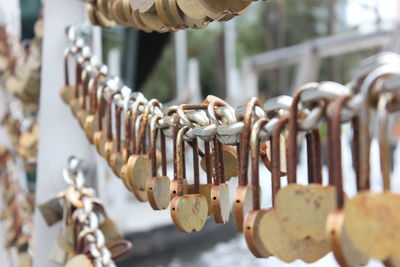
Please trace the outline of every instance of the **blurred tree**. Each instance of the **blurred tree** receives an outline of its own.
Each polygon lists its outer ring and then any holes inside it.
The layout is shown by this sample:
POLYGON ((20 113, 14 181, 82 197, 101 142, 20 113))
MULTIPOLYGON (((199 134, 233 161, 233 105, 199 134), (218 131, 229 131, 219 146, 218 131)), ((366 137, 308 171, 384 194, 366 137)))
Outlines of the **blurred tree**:
MULTIPOLYGON (((216 85, 215 64, 215 60, 217 53, 216 41, 221 32, 221 28, 219 24, 214 24, 203 30, 188 30, 188 56, 196 58, 199 60, 200 68, 200 78, 203 91, 203 95, 212 94, 216 94, 215 85, 216 85)), ((171 100, 174 94, 173 86, 174 82, 173 57, 173 42, 171 42, 165 49, 157 66, 143 87, 143 91, 149 98, 156 97, 163 101, 171 100)))
MULTIPOLYGON (((245 57, 271 50, 300 43, 310 39, 326 36, 348 30, 345 26, 345 16, 339 16, 337 12, 339 7, 344 9, 346 4, 347 0, 304 0, 300 1, 290 0, 274 0, 266 3, 262 2, 255 3, 245 15, 236 18, 237 38, 237 56, 239 65, 245 57)), ((201 82, 204 95, 218 93, 218 72, 216 68, 220 67, 222 26, 218 23, 213 23, 203 30, 188 30, 188 56, 199 58, 201 82)), ((144 86, 144 92, 152 92, 151 96, 171 98, 172 92, 173 77, 171 67, 173 63, 171 46, 165 50, 157 67, 144 86)), ((320 80, 334 80, 340 82, 347 82, 351 74, 351 70, 360 59, 369 55, 372 51, 361 51, 350 55, 346 55, 333 59, 322 60, 320 74, 320 80)), ((295 71, 295 66, 289 66, 275 70, 266 72, 265 75, 260 75, 260 83, 261 93, 268 97, 293 91, 291 87, 295 71)))
POLYGON ((22 39, 32 39, 34 36, 34 26, 35 22, 39 19, 41 5, 40 0, 20 0, 21 12, 21 19, 22 35, 22 39))

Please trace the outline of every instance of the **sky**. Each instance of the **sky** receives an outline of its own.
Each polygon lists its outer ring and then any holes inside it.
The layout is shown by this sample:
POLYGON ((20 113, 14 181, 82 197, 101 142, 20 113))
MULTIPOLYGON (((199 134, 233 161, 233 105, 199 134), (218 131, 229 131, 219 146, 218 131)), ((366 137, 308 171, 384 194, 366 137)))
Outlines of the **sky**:
POLYGON ((376 18, 375 14, 373 10, 370 10, 362 5, 374 6, 378 6, 379 12, 385 24, 389 21, 393 21, 396 15, 397 7, 396 2, 400 3, 400 0, 348 0, 348 6, 346 12, 346 17, 348 21, 348 24, 354 26, 362 24, 365 25, 374 23, 376 18))

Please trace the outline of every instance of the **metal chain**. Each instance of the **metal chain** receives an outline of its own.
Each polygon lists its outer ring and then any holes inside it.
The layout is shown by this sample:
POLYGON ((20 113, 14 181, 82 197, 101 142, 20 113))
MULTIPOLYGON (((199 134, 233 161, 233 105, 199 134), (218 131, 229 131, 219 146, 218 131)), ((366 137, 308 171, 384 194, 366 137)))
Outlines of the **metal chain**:
POLYGON ((72 156, 68 161, 68 165, 63 172, 64 180, 73 187, 77 194, 81 196, 80 201, 83 204, 82 207, 76 207, 72 214, 73 221, 81 225, 81 229, 77 235, 79 242, 86 245, 88 249, 88 252, 93 260, 94 266, 99 267, 115 267, 116 265, 112 259, 112 255, 106 244, 106 240, 104 235, 100 228, 100 214, 94 209, 99 202, 99 199, 97 198, 94 190, 90 188, 84 187, 85 181, 84 173, 81 161, 72 156))
MULTIPOLYGON (((329 102, 339 96, 349 96, 350 100, 343 110, 343 121, 347 121, 359 114, 368 104, 376 81, 382 78, 387 78, 394 75, 400 76, 400 55, 386 52, 377 55, 362 62, 357 70, 354 78, 349 84, 343 85, 333 82, 308 83, 298 89, 302 91, 298 108, 301 115, 298 121, 299 130, 306 132, 318 127, 330 113, 329 102)), ((178 113, 181 127, 185 126, 189 128, 185 135, 185 140, 190 140, 196 137, 209 141, 212 136, 216 136, 221 143, 228 145, 234 145, 239 143, 239 138, 244 126, 243 120, 244 108, 240 107, 234 109, 228 104, 224 106, 210 106, 185 110, 184 105, 170 107, 164 110, 159 107, 154 106, 151 111, 151 115, 162 116, 158 121, 158 128, 163 129, 166 136, 172 137, 173 116, 178 113)), ((107 74, 100 82, 105 88, 101 97, 108 102, 112 101, 111 96, 119 96, 113 99, 113 103, 126 111, 137 109, 139 114, 143 113, 146 106, 149 101, 140 93, 135 92, 122 84, 120 79, 107 74)), ((276 123, 283 114, 287 114, 292 103, 292 96, 280 96, 266 101, 263 107, 256 107, 252 115, 253 119, 266 119, 270 121, 261 129, 260 138, 264 140, 270 137, 276 123)), ((78 62, 86 57, 86 62, 90 62, 92 58, 89 47, 85 43, 83 38, 79 38, 79 28, 70 27, 68 33, 69 46, 66 50, 66 56, 74 58, 78 62), (71 30, 75 34, 69 33, 71 30)), ((104 65, 97 69, 107 69, 104 65)))

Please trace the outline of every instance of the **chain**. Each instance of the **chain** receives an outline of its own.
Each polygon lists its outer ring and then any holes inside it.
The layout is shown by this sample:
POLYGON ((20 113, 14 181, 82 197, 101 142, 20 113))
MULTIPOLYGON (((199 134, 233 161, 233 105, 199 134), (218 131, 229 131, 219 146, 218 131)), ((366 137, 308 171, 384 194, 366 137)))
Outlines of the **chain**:
POLYGON ((17 172, 16 157, 9 151, 3 147, 0 147, 0 181, 2 189, 3 205, 0 217, 0 219, 7 233, 5 237, 5 247, 12 252, 15 252, 15 260, 19 266, 30 266, 32 263, 33 246, 32 239, 34 227, 33 218, 34 201, 32 195, 22 188, 20 177, 17 172))
MULTIPOLYGON (((94 266, 111 267, 116 266, 112 258, 112 254, 106 244, 106 239, 104 234, 100 228, 101 215, 95 208, 99 206, 100 200, 96 196, 95 191, 92 189, 84 186, 85 182, 84 172, 81 161, 74 157, 70 157, 67 167, 63 170, 64 181, 70 185, 73 191, 68 194, 80 196, 78 202, 79 200, 80 205, 76 205, 76 203, 67 203, 66 206, 75 206, 71 217, 75 226, 79 225, 80 230, 76 233, 77 247, 78 251, 84 251, 85 247, 87 250, 87 254, 93 259, 94 266)), ((71 200, 68 197, 64 199, 67 202, 71 200)))
MULTIPOLYGON (((354 78, 349 84, 343 85, 333 82, 308 83, 297 90, 302 92, 298 103, 299 111, 298 128, 304 132, 316 129, 325 118, 324 114, 330 114, 329 102, 339 96, 348 96, 350 99, 343 110, 343 121, 347 121, 361 113, 363 109, 369 102, 374 93, 372 89, 378 80, 400 74, 400 55, 386 52, 375 56, 362 62, 357 70, 354 78)), ((190 140, 196 137, 209 141, 212 136, 216 136, 221 143, 228 145, 238 144, 240 135, 244 126, 243 118, 245 112, 244 107, 233 108, 227 103, 215 105, 207 100, 209 96, 202 105, 195 105, 191 107, 187 105, 173 106, 163 109, 162 105, 152 106, 150 112, 152 116, 162 116, 157 122, 158 128, 163 129, 166 136, 172 137, 173 116, 178 113, 181 127, 185 126, 189 128, 185 135, 185 140, 190 140)), ((155 100, 148 100, 142 94, 124 86, 119 78, 107 74, 107 67, 103 65, 97 65, 92 69, 96 72, 102 72, 104 77, 100 80, 100 86, 104 87, 99 96, 108 103, 112 103, 126 111, 135 110, 141 114, 151 102, 159 102, 155 100)), ((289 96, 279 96, 266 101, 263 107, 257 106, 252 113, 252 119, 259 119, 264 118, 270 120, 262 129, 260 135, 261 140, 266 140, 271 136, 277 122, 281 116, 288 113, 292 104, 293 98, 289 96)), ((77 62, 84 62, 85 70, 93 61, 97 61, 84 41, 82 33, 88 31, 77 27, 70 27, 67 32, 69 47, 65 50, 66 61, 73 59, 77 62)), ((391 90, 398 85, 395 83, 391 90)))

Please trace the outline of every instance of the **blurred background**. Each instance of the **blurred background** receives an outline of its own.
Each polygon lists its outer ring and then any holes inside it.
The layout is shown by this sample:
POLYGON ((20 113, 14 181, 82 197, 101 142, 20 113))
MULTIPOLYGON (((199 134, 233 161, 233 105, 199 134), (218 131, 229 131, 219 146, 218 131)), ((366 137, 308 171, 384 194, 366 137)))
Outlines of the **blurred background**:
MULTIPOLYGON (((343 83, 350 81, 354 69, 361 60, 385 49, 396 50, 400 12, 400 0, 272 0, 268 2, 255 2, 245 14, 225 24, 213 23, 203 30, 188 30, 173 34, 146 33, 121 27, 102 29, 103 62, 108 64, 112 73, 121 77, 126 84, 144 93, 148 99, 156 98, 165 103, 198 102, 210 93, 228 100, 231 104, 241 104, 250 96, 258 96, 264 99, 283 94, 291 94, 297 85, 310 81, 323 81, 328 80, 343 83)), ((299 261, 291 264, 285 264, 274 258, 262 260, 255 259, 248 250, 242 235, 235 232, 233 225, 215 225, 210 219, 203 232, 188 235, 179 233, 171 224, 168 212, 155 213, 146 205, 137 202, 125 192, 117 196, 114 190, 121 190, 121 184, 110 178, 107 185, 102 187, 102 194, 127 236, 134 243, 132 253, 119 261, 119 266, 309 266, 299 261)), ((24 39, 32 38, 34 21, 40 16, 40 0, 21 0, 22 34, 24 39)), ((335 258, 330 255, 310 266, 336 266, 335 258)), ((269 179, 264 179, 262 188, 269 188, 269 179)), ((265 196, 264 202, 267 207, 271 201, 265 196)), ((350 178, 349 191, 355 190, 350 178)), ((237 183, 237 179, 231 179, 232 188, 237 183)), ((368 266, 382 266, 374 261, 368 266)), ((305 163, 301 163, 299 169, 306 168, 305 163)), ((270 175, 263 169, 265 177, 270 175)))

